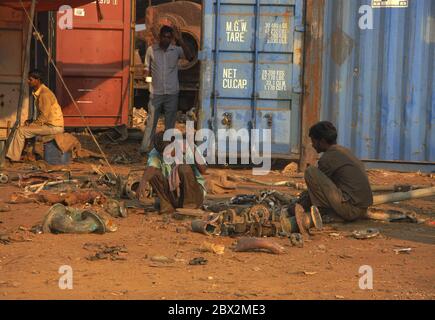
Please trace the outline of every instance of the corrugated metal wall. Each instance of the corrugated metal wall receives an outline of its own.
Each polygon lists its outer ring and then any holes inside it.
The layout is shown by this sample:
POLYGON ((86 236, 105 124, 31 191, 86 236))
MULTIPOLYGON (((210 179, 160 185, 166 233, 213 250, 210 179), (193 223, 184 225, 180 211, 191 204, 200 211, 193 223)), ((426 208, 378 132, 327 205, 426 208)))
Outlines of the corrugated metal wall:
POLYGON ((327 0, 325 10, 323 73, 323 87, 321 113, 323 120, 329 120, 335 123, 339 132, 339 143, 351 148, 357 156, 363 159, 416 161, 421 162, 435 162, 435 19, 435 0, 410 0, 408 8, 391 8, 373 9, 373 30, 360 30, 358 22, 362 14, 358 12, 361 5, 371 5, 371 0, 327 0))

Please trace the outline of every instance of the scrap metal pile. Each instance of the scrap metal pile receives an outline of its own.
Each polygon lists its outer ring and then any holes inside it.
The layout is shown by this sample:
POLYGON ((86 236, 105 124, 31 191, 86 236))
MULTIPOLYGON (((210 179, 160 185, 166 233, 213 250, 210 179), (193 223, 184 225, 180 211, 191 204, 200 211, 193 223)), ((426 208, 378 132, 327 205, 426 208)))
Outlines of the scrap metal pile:
POLYGON ((126 218, 128 208, 141 208, 145 207, 136 198, 136 189, 139 185, 140 179, 140 172, 132 172, 123 177, 104 172, 100 167, 93 166, 93 174, 84 176, 74 175, 71 171, 41 170, 36 167, 25 168, 19 171, 1 173, 1 183, 14 185, 22 190, 11 195, 8 201, 8 205, 1 206, 5 212, 11 209, 9 205, 28 203, 34 203, 52 205, 41 224, 32 229, 36 233, 98 233, 113 232, 117 230, 113 218, 126 218))
POLYGON ((304 198, 304 193, 298 197, 290 198, 282 193, 274 190, 265 190, 256 195, 239 195, 232 198, 227 202, 219 202, 204 206, 205 209, 212 212, 204 219, 192 220, 192 231, 209 235, 233 236, 272 237, 278 236, 289 237, 293 234, 309 234, 311 227, 321 231, 323 225, 321 217, 318 211, 313 209, 310 213, 306 213, 302 210, 297 210, 297 204, 304 198))

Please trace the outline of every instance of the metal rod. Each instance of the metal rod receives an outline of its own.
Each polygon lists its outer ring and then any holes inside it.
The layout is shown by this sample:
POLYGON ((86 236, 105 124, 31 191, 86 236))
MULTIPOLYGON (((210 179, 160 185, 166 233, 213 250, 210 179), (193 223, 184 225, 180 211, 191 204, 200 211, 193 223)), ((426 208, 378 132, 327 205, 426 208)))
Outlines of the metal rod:
POLYGON ((420 189, 407 192, 400 192, 382 195, 378 195, 374 197, 373 205, 377 205, 386 203, 390 203, 394 202, 420 198, 434 196, 435 194, 435 187, 431 187, 431 188, 420 189))

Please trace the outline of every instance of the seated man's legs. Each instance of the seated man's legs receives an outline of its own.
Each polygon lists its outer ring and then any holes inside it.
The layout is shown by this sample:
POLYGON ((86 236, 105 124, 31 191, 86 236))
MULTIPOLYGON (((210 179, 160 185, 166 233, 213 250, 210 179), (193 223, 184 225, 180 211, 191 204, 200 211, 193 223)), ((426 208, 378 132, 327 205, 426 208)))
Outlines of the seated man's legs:
POLYGON ((188 208, 199 208, 203 204, 204 198, 204 194, 201 185, 197 181, 191 165, 184 164, 178 167, 178 172, 180 179, 180 188, 181 194, 178 203, 179 207, 188 208))
POLYGON ((156 193, 160 200, 160 213, 171 213, 175 211, 175 207, 177 206, 177 202, 173 194, 170 190, 169 183, 167 179, 165 178, 160 170, 154 167, 147 167, 142 178, 144 182, 148 181, 152 187, 154 192, 156 193))
POLYGON ((362 209, 355 207, 348 201, 344 202, 342 192, 325 174, 315 167, 309 167, 305 172, 305 179, 308 189, 309 196, 312 204, 320 208, 331 209, 342 218, 347 221, 353 221, 361 217, 363 213, 362 209))
POLYGON ((39 135, 41 136, 45 135, 49 135, 61 133, 64 131, 63 127, 57 127, 42 125, 44 126, 33 125, 28 126, 24 126, 17 129, 9 147, 6 157, 13 161, 19 161, 25 144, 25 139, 34 137, 39 135))

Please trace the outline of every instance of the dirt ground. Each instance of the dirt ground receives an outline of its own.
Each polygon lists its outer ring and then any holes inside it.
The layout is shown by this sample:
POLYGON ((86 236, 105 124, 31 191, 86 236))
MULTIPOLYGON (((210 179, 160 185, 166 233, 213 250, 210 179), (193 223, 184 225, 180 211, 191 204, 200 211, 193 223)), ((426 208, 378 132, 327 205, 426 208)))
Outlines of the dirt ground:
MULTIPOLYGON (((72 235, 34 234, 25 230, 42 221, 50 206, 42 204, 11 204, 10 212, 0 212, 0 234, 18 234, 22 240, 0 245, 0 299, 365 299, 435 299, 435 197, 377 206, 382 209, 396 209, 415 212, 421 223, 397 223, 366 220, 352 223, 325 225, 325 230, 306 240, 303 248, 292 247, 288 238, 272 238, 286 248, 286 254, 276 255, 260 252, 235 253, 231 247, 238 239, 227 237, 210 237, 190 231, 190 221, 181 221, 152 212, 145 213, 143 209, 130 209, 127 218, 115 219, 119 231, 103 234, 72 235), (123 260, 87 260, 95 251, 89 248, 96 245, 125 246, 127 252, 122 255, 123 260), (373 290, 363 290, 359 288, 359 268, 364 265, 372 266, 373 274, 373 290), (59 285, 59 268, 65 265, 71 266, 73 273, 73 290, 60 290, 59 285), (358 240, 349 236, 351 231, 373 227, 380 229, 381 235, 372 239, 358 240), (225 245, 224 255, 200 252, 199 248, 204 241, 225 245), (189 265, 189 260, 201 256, 208 260, 207 265, 189 265), (151 257, 162 256, 172 259, 172 263, 155 263, 151 257), (411 248, 411 253, 397 254, 393 249, 411 248)), ((429 185, 435 183, 433 176, 417 173, 402 173, 371 169, 369 176, 371 183, 379 185, 404 184, 429 185)), ((221 198, 237 194, 254 193, 268 188, 251 183, 242 183, 237 189, 221 198)), ((302 179, 275 170, 261 179, 267 181, 294 180, 302 183, 302 179)), ((113 166, 117 172, 125 174, 131 169, 144 167, 140 157, 132 156, 133 164, 113 166)), ((21 190, 9 184, 0 185, 0 203, 7 201, 12 193, 21 190)), ((89 174, 91 162, 73 163, 69 168, 79 175, 89 174)), ((251 169, 224 169, 225 174, 251 176, 251 169)), ((122 150, 129 155, 134 155, 138 144, 122 145, 122 150)), ((273 188, 295 196, 299 191, 286 187, 273 188)), ((119 146, 105 148, 110 155, 119 154, 119 146)), ((211 168, 212 173, 222 169, 211 168)), ((209 200, 218 196, 208 196, 209 200)))

